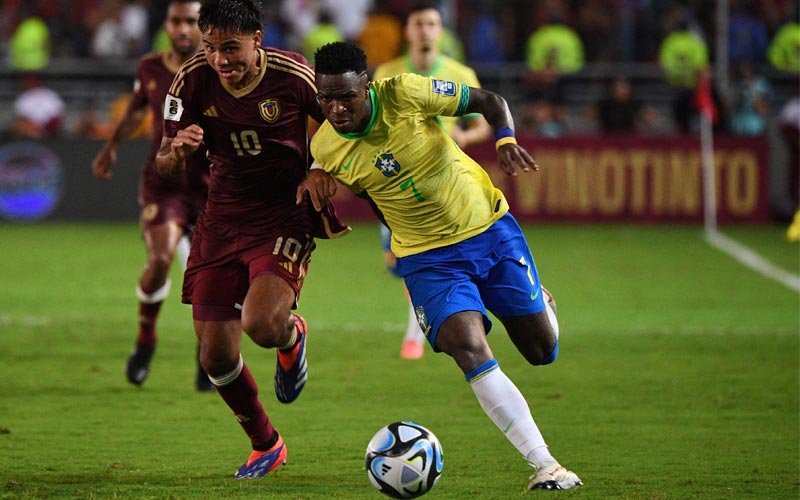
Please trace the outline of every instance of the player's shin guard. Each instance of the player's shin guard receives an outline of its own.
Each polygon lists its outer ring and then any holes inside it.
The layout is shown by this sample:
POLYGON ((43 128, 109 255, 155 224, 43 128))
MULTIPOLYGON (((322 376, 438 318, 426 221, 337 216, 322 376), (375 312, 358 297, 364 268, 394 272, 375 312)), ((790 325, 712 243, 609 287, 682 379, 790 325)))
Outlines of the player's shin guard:
POLYGON ((528 461, 537 466, 549 460, 554 461, 548 450, 543 437, 532 417, 528 404, 521 393, 511 380, 502 372, 496 360, 490 360, 471 371, 466 376, 483 410, 514 446, 528 461))

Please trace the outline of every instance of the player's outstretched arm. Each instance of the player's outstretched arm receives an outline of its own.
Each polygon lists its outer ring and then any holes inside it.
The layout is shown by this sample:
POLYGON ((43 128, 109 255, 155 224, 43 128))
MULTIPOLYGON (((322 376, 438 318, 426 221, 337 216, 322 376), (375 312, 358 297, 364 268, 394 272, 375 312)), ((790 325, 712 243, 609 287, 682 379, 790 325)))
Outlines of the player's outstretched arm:
POLYGON ((484 89, 470 87, 470 97, 467 107, 467 113, 479 112, 484 116, 494 131, 500 168, 508 175, 517 175, 519 170, 526 172, 533 170, 539 170, 539 166, 527 151, 515 142, 514 135, 514 124, 512 115, 505 99, 498 94, 484 89))
POLYGON ((203 140, 203 129, 197 125, 193 124, 186 128, 178 131, 175 137, 171 138, 164 136, 161 144, 156 156, 156 162, 158 173, 163 177, 173 177, 178 175, 185 171, 185 160, 198 149, 203 140))
POLYGON ((96 178, 104 180, 110 179, 113 175, 112 166, 117 160, 117 148, 118 144, 132 135, 135 130, 139 127, 146 116, 147 112, 147 102, 139 101, 134 97, 129 100, 127 107, 104 146, 92 162, 92 170, 96 178))
POLYGON ((327 173, 314 163, 307 175, 298 186, 296 197, 296 203, 300 204, 303 200, 307 192, 315 209, 319 212, 327 205, 329 199, 336 194, 337 186, 335 179, 327 173))

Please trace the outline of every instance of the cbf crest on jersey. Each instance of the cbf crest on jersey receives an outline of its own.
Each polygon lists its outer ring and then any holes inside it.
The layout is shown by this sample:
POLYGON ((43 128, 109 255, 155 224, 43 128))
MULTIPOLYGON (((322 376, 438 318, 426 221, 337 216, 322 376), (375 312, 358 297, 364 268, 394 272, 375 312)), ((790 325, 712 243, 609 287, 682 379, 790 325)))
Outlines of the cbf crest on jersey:
POLYGON ((432 79, 432 92, 447 96, 456 96, 456 85, 454 82, 436 79, 432 79))
POLYGON ((260 113, 262 117, 266 121, 270 123, 274 123, 278 119, 280 115, 280 109, 279 102, 275 99, 268 99, 259 103, 260 113))
POLYGON ((396 161, 391 153, 387 152, 378 154, 376 159, 374 165, 384 175, 388 177, 396 176, 399 172, 401 168, 400 164, 396 161))

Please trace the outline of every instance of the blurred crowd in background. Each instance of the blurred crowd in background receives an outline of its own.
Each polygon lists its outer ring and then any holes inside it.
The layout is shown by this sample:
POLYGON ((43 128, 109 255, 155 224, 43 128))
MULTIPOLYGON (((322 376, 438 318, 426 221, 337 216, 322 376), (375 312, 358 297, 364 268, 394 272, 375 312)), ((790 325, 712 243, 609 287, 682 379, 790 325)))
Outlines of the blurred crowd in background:
MULTIPOLYGON (((742 135, 764 135, 770 117, 788 113, 784 106, 800 106, 795 95, 775 95, 774 78, 792 82, 800 72, 800 29, 797 0, 727 0, 726 22, 720 22, 717 0, 441 0, 446 30, 441 43, 441 52, 476 68, 484 86, 493 90, 487 75, 519 74, 510 96, 521 130, 544 137, 557 137, 572 133, 595 132, 689 133, 697 129, 696 91, 698 81, 712 80, 712 95, 718 111, 717 130, 742 135), (637 88, 636 73, 608 70, 589 81, 603 90, 588 104, 584 98, 577 107, 564 82, 592 67, 602 67, 612 68, 616 65, 649 65, 660 69, 664 85, 673 90, 667 104, 650 101, 647 88, 637 88), (724 88, 718 87, 713 63, 721 56, 730 64, 724 88), (726 30, 725 54, 718 54, 720 29, 726 30), (523 68, 510 74, 508 68, 523 68)), ((167 0, 0 0, 0 49, 7 63, 6 75, 16 75, 21 92, 14 106, 16 114, 34 113, 39 123, 13 126, 14 135, 70 134, 102 138, 114 116, 107 104, 86 106, 83 115, 66 128, 64 115, 71 106, 47 83, 46 70, 53 60, 107 62, 131 59, 130 76, 135 72, 135 59, 147 52, 164 49, 169 43, 161 29, 167 0)), ((302 52, 313 64, 313 51, 325 42, 348 39, 358 42, 367 52, 371 68, 404 53, 403 19, 412 0, 264 0, 265 45, 302 52)))
MULTIPOLYGON (((696 33, 710 45, 717 33, 716 2, 707 0, 502 0, 442 0, 445 22, 451 34, 446 51, 469 63, 495 63, 530 60, 528 39, 538 29, 548 25, 563 25, 573 30, 583 43, 585 60, 594 62, 657 61, 661 43, 672 32, 686 30, 696 33)), ((0 29, 5 47, 28 20, 43 24, 35 30, 47 31, 52 42, 51 53, 57 57, 127 58, 145 54, 156 44, 168 2, 164 0, 1 0, 0 29)), ((357 41, 380 34, 381 47, 370 58, 374 64, 402 51, 402 22, 411 0, 264 0, 266 44, 305 53, 307 39, 318 33, 321 24, 331 24, 341 37, 357 41)), ((747 59, 757 64, 766 62, 768 44, 785 24, 797 20, 797 2, 792 0, 730 0, 730 28, 737 36, 731 38, 730 59, 747 59)))

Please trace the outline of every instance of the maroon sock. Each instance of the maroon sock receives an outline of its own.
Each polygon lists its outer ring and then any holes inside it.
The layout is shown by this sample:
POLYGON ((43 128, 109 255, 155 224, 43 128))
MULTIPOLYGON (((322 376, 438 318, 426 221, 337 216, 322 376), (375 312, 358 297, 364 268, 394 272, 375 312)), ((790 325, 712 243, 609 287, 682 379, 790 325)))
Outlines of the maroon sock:
POLYGON ((248 367, 244 365, 239 376, 229 384, 217 387, 217 391, 234 413, 239 423, 250 439, 254 449, 261 451, 267 451, 277 440, 278 435, 273 427, 263 407, 258 398, 258 390, 257 385, 248 367))
POLYGON ((154 348, 157 340, 156 327, 156 323, 162 302, 160 301, 155 303, 144 303, 140 302, 139 309, 139 330, 137 338, 137 344, 149 346, 154 348))

